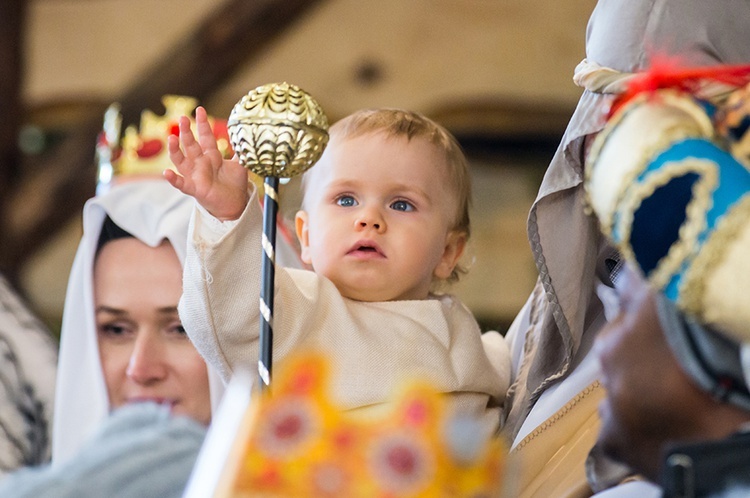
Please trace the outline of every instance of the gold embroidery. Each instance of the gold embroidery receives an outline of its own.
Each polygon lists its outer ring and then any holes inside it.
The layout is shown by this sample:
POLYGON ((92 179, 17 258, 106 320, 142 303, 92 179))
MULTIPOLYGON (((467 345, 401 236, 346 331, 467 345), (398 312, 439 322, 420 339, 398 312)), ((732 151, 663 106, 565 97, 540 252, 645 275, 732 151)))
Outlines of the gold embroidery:
MULTIPOLYGON (((645 93, 636 97, 619 112, 615 114, 593 143, 584 168, 584 182, 586 186, 584 198, 586 205, 595 207, 603 232, 611 238, 613 231, 613 213, 617 211, 625 192, 654 158, 677 142, 689 138, 705 138, 711 140, 715 137, 714 130, 710 119, 703 109, 690 97, 675 90, 662 90, 652 93, 645 93), (662 127, 645 134, 639 129, 630 130, 633 137, 638 136, 641 141, 635 144, 636 153, 626 158, 617 158, 618 162, 626 160, 630 163, 620 178, 613 178, 618 183, 613 197, 606 200, 609 207, 596 205, 591 195, 592 184, 596 177, 603 178, 612 173, 607 164, 601 164, 603 152, 612 139, 616 143, 618 131, 629 130, 622 123, 636 112, 645 104, 662 103, 663 122, 656 124, 662 127), (668 119, 671 113, 682 113, 681 119, 668 119)), ((639 122, 628 123, 632 129, 639 122)))
POLYGON ((672 244, 667 253, 657 264, 648 279, 660 290, 667 285, 673 275, 677 273, 684 262, 693 256, 697 249, 698 236, 706 229, 706 213, 712 206, 712 193, 718 184, 717 164, 712 161, 695 158, 687 158, 683 160, 666 163, 639 183, 629 183, 627 195, 622 201, 618 211, 623 214, 616 227, 620 233, 618 246, 625 257, 631 260, 636 260, 630 243, 634 214, 640 207, 643 201, 653 195, 656 190, 675 178, 690 173, 697 173, 700 178, 693 186, 692 198, 686 208, 686 220, 680 227, 677 241, 672 244))
POLYGON ((719 265, 723 262, 725 255, 738 235, 750 218, 750 195, 745 195, 745 197, 738 201, 717 223, 711 235, 702 246, 700 252, 695 258, 689 269, 685 272, 680 291, 680 305, 683 310, 703 320, 704 316, 703 304, 705 293, 706 279, 714 270, 719 265))
POLYGON ((575 407, 579 403, 595 391, 600 388, 600 383, 597 379, 576 395, 554 414, 547 419, 524 438, 510 453, 514 453, 519 451, 537 437, 539 436, 561 419, 575 407))

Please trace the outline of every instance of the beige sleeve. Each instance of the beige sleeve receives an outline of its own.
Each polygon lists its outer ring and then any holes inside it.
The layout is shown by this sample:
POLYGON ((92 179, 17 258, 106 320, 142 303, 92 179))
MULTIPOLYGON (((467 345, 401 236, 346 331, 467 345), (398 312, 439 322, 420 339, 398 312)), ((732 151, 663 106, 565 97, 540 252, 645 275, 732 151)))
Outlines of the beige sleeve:
POLYGON ((183 293, 178 307, 180 316, 187 333, 204 359, 216 369, 226 382, 238 364, 249 366, 257 364, 257 344, 259 332, 259 312, 261 261, 261 241, 262 219, 258 201, 254 194, 237 223, 225 230, 223 234, 217 233, 214 221, 198 210, 194 210, 190 223, 183 277, 183 293))

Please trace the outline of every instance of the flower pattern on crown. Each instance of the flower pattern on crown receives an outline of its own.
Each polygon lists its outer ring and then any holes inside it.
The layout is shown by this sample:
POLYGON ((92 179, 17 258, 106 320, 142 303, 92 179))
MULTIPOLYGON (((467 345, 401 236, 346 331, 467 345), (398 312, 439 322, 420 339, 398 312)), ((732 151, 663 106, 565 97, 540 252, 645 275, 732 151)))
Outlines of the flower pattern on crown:
MULTIPOLYGON (((165 169, 175 169, 169 158, 167 143, 168 135, 179 135, 178 119, 182 116, 191 116, 198 103, 197 99, 185 96, 167 95, 162 97, 162 102, 165 108, 165 115, 159 115, 147 109, 142 112, 139 128, 134 125, 127 127, 122 137, 120 137, 121 118, 119 104, 112 104, 105 113, 103 130, 99 135, 97 143, 98 170, 97 181, 99 189, 105 188, 113 181, 120 178, 132 176, 160 176, 165 169)), ((208 117, 219 148, 225 158, 231 156, 232 152, 227 130, 226 121, 208 117)), ((195 124, 191 117, 193 128, 195 124)))
POLYGON ((270 390, 262 393, 251 405, 226 465, 216 497, 381 497, 385 498, 441 496, 450 497, 487 497, 500 495, 507 450, 499 438, 483 436, 478 422, 451 414, 445 398, 423 382, 409 383, 384 416, 365 418, 338 408, 328 395, 329 364, 325 356, 309 353, 291 358, 279 367, 270 390))
POLYGON ((627 259, 636 265, 658 290, 701 323, 742 340, 750 340, 750 301, 745 291, 750 285, 750 140, 750 66, 717 66, 709 68, 689 68, 644 75, 636 80, 650 84, 637 86, 619 99, 603 130, 596 138, 587 159, 584 184, 589 204, 598 218, 603 231, 627 259), (727 91, 707 97, 700 91, 716 80, 727 86, 727 91))

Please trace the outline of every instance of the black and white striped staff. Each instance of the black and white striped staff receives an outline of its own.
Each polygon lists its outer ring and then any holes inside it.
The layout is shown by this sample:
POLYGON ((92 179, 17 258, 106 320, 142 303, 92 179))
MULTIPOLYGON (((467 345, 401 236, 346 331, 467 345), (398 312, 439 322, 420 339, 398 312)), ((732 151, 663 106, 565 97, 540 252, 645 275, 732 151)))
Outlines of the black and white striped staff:
POLYGON ((263 230, 262 247, 263 251, 260 308, 260 348, 258 368, 263 389, 270 386, 272 367, 273 331, 273 306, 275 271, 275 250, 279 179, 293 177, 304 172, 317 162, 328 142, 328 121, 319 104, 305 91, 294 85, 285 82, 267 84, 250 91, 233 108, 227 124, 231 143, 241 164, 264 179, 263 230))

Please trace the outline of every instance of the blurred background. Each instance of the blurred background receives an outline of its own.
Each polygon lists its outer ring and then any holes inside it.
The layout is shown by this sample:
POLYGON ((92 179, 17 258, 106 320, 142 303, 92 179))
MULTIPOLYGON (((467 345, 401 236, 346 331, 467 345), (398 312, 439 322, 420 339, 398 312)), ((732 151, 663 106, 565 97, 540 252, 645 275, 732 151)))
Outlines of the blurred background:
MULTIPOLYGON (((195 95, 212 115, 225 118, 242 95, 261 84, 284 80, 302 87, 317 99, 332 122, 362 107, 402 107, 417 110, 440 122, 456 135, 470 159, 474 180, 473 233, 467 261, 471 271, 454 289, 474 311, 483 327, 504 331, 523 304, 537 277, 526 236, 526 217, 542 176, 581 92, 572 82, 573 67, 584 57, 585 27, 596 0, 1 0, 0 5, 0 113, 0 270, 30 302, 32 307, 55 332, 59 329, 68 274, 81 233, 81 210, 86 199, 94 195, 96 170, 94 148, 106 107, 115 100, 122 105, 123 125, 138 124, 143 108, 163 114, 162 94, 195 95)), ((293 182, 281 194, 284 214, 293 216, 296 200, 293 182)))

